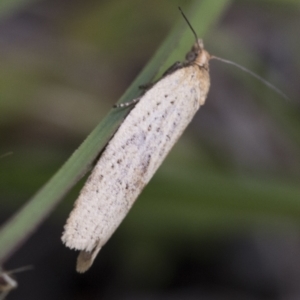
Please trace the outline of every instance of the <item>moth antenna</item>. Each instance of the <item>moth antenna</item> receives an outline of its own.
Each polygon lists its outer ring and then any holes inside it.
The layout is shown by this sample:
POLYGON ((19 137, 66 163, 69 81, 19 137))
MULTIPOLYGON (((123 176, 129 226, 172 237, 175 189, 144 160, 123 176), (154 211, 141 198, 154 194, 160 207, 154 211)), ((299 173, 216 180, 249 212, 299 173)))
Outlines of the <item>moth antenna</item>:
POLYGON ((263 83, 278 94, 284 98, 289 101, 291 101, 291 99, 279 89, 269 82, 263 78, 252 71, 234 62, 215 56, 214 57, 213 55, 209 58, 218 60, 228 64, 230 64, 238 68, 251 75, 263 83))
POLYGON ((194 35, 195 39, 196 42, 199 47, 199 50, 202 48, 200 47, 197 34, 189 21, 183 12, 181 8, 182 7, 178 7, 178 8, 180 11, 183 17, 187 23, 191 30, 194 35))

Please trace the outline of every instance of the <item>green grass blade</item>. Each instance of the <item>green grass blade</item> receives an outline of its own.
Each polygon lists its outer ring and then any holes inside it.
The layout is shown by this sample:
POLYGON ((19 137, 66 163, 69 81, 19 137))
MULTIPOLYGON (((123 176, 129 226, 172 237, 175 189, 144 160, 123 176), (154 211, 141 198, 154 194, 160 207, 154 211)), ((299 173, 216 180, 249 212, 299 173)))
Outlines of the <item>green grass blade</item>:
MULTIPOLYGON (((75 184, 79 179, 89 168, 99 153, 116 130, 130 109, 113 109, 93 131, 62 167, 34 197, 26 204, 5 224, 0 232, 0 261, 2 261, 13 253, 17 246, 33 232, 37 227, 50 213, 62 198, 75 184)), ((149 82, 155 75, 164 62, 176 51, 176 45, 181 36, 184 35, 186 42, 181 43, 186 47, 181 53, 181 58, 194 41, 189 29, 181 18, 180 21, 173 29, 160 48, 141 73, 125 93, 119 102, 124 102, 129 101, 138 95, 138 86, 149 82)), ((194 1, 194 4, 190 11, 185 12, 198 33, 202 35, 205 31, 200 31, 201 28, 207 29, 217 18, 230 2, 229 0, 220 0, 217 2, 207 1, 194 1)))

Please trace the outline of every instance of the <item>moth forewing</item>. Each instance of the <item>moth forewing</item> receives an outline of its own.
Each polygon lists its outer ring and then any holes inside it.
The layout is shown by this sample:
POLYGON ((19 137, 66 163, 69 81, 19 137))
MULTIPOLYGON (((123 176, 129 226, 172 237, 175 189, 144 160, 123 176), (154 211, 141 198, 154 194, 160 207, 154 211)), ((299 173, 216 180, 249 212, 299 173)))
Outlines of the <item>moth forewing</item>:
POLYGON ((81 251, 77 260, 77 272, 84 272, 90 267, 101 248, 111 236, 127 214, 144 187, 148 183, 171 149, 192 119, 199 108, 205 101, 210 86, 209 69, 209 62, 210 56, 203 48, 202 40, 198 40, 192 49, 187 61, 169 72, 141 97, 138 102, 128 115, 106 147, 80 194, 66 223, 62 239, 67 247, 81 251))

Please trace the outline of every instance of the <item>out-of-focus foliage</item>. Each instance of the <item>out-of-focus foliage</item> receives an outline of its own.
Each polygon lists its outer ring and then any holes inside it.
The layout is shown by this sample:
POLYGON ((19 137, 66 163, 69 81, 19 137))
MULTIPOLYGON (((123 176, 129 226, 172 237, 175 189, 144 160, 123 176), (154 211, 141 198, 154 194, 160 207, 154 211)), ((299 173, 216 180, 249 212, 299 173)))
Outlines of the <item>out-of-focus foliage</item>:
MULTIPOLYGON (((247 74, 216 61, 211 62, 211 89, 207 102, 138 201, 124 223, 99 256, 93 269, 83 277, 72 276, 76 257, 60 244, 60 235, 64 221, 81 186, 75 188, 53 214, 49 222, 10 259, 12 267, 34 263, 36 270, 20 277, 20 291, 13 292, 11 299, 19 293, 31 299, 39 298, 92 299, 115 296, 119 298, 149 291, 154 295, 162 290, 169 291, 168 298, 179 288, 189 295, 198 288, 196 295, 204 297, 203 290, 215 292, 209 299, 271 299, 292 291, 295 297, 299 296, 299 253, 300 178, 299 57, 299 4, 295 1, 243 1, 232 1, 222 18, 203 36, 206 49, 211 53, 242 64, 281 88, 292 100, 286 101, 247 74), (71 278, 74 285, 70 291, 66 288, 71 278), (34 281, 39 279, 39 288, 34 292, 34 281)), ((4 20, 0 23, 0 155, 13 151, 12 155, 0 158, 0 205, 1 219, 5 220, 43 186, 106 114, 147 62, 179 18, 178 5, 187 10, 191 1, 119 1, 62 1, 48 0, 29 3, 12 9, 13 1, 6 8, 2 2, 4 20)), ((184 36, 193 44, 193 35, 184 36)))
MULTIPOLYGON (((112 109, 102 122, 96 127, 84 142, 59 170, 35 196, 30 199, 23 208, 19 210, 3 228, 0 232, 0 243, 4 246, 0 248, 0 260, 2 261, 13 254, 12 253, 28 235, 32 233, 49 214, 61 199, 89 168, 91 164, 96 158, 114 133, 123 121, 130 108, 120 110, 112 109), (31 217, 35 214, 35 218, 31 217)), ((187 25, 181 27, 182 21, 179 24, 173 27, 172 31, 165 40, 159 49, 140 74, 120 99, 120 102, 126 102, 130 101, 139 95, 139 87, 146 82, 150 82, 158 71, 167 58, 178 50, 175 50, 181 35, 190 30, 187 25)), ((222 10, 227 3, 227 0, 222 0, 217 7, 208 1, 199 3, 196 3, 189 9, 191 22, 192 21, 205 16, 206 21, 201 22, 203 28, 207 28, 208 26, 222 10), (206 18, 208 13, 211 18, 206 18)))

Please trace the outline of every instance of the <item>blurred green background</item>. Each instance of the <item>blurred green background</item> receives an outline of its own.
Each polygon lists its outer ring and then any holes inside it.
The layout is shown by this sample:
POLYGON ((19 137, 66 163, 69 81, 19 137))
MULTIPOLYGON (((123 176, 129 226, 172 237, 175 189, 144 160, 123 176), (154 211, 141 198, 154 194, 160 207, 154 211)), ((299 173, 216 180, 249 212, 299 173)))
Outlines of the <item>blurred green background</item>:
MULTIPOLYGON (((29 264, 34 265, 34 270, 17 275, 20 286, 9 295, 10 299, 300 299, 300 160, 299 53, 300 1, 227 1, 227 6, 203 37, 206 48, 210 53, 236 62, 252 70, 281 89, 291 100, 287 101, 247 74, 221 62, 211 60, 211 88, 207 101, 139 199, 126 219, 109 242, 101 251, 93 267, 84 275, 75 274, 76 253, 64 247, 60 240, 64 223, 83 183, 84 179, 67 195, 53 213, 4 265, 7 270, 29 264)), ((191 1, 177 1, 100 0, 74 1, 68 0, 26 1, 0 1, 0 218, 3 223, 34 195, 60 167, 108 112, 148 61, 179 19, 178 4, 188 11, 191 1)), ((213 5, 221 5, 221 1, 213 0, 213 5)), ((194 38, 189 35, 191 45, 194 38)))

